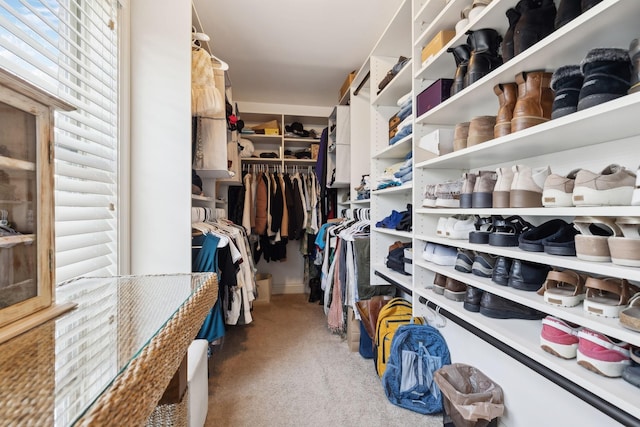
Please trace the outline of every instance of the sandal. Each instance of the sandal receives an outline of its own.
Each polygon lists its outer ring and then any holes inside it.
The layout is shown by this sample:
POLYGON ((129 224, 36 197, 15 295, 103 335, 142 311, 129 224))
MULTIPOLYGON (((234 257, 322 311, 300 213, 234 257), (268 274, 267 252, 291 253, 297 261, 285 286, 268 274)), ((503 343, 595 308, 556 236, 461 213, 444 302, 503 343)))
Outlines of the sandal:
POLYGON ((593 217, 585 216, 574 218, 574 226, 582 233, 575 236, 576 254, 577 258, 588 261, 603 262, 611 261, 611 256, 608 241, 608 237, 618 237, 622 236, 622 232, 618 225, 615 224, 614 218, 606 217, 593 217))
POLYGON ((628 307, 624 309, 620 312, 619 319, 620 323, 627 328, 635 331, 640 332, 640 293, 637 293, 629 300, 628 307))
POLYGON ((585 283, 586 291, 586 296, 584 302, 584 311, 604 317, 619 317, 620 312, 627 306, 632 295, 640 290, 629 283, 626 279, 610 278, 598 278, 588 277, 585 283))
POLYGON ((635 267, 640 267, 640 217, 620 217, 616 219, 615 223, 621 230, 624 237, 611 236, 607 240, 612 263, 619 265, 635 267))
POLYGON ((503 219, 503 217, 501 216, 492 215, 491 217, 481 217, 476 215, 476 219, 474 224, 475 228, 475 231, 470 231, 468 237, 469 243, 482 244, 487 244, 489 241, 489 236, 494 230, 494 222, 498 219, 503 219))
POLYGON ((572 307, 578 305, 585 299, 585 283, 588 277, 571 270, 566 270, 562 271, 552 270, 547 275, 546 280, 538 291, 538 294, 544 296, 545 302, 553 305, 565 307, 572 307))
POLYGON ((533 227, 531 224, 520 217, 520 216, 515 215, 504 219, 496 219, 493 224, 494 230, 489 236, 489 245, 502 247, 513 246, 519 246, 519 236, 525 231, 533 227))

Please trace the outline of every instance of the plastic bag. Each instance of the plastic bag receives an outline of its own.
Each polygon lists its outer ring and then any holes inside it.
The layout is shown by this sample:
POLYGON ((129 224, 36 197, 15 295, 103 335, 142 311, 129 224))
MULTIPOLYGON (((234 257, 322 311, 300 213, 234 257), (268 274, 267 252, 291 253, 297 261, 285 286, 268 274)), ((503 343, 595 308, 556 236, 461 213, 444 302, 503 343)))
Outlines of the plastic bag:
POLYGON ((504 411, 504 395, 501 387, 475 367, 459 363, 444 366, 435 372, 434 378, 444 397, 443 403, 446 413, 450 416, 456 427, 486 426, 492 420, 502 415, 504 411))

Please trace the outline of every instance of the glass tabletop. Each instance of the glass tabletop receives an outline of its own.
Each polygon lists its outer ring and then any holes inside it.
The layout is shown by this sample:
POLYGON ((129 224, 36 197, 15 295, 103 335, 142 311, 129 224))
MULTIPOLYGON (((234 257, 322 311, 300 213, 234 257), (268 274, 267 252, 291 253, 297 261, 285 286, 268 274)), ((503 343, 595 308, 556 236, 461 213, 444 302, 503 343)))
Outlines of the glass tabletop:
POLYGON ((75 309, 0 345, 0 424, 18 425, 22 424, 64 426, 72 425, 109 386, 128 364, 161 329, 194 292, 211 277, 211 273, 195 273, 191 274, 79 278, 60 285, 56 292, 56 303, 74 302, 78 304, 75 309))

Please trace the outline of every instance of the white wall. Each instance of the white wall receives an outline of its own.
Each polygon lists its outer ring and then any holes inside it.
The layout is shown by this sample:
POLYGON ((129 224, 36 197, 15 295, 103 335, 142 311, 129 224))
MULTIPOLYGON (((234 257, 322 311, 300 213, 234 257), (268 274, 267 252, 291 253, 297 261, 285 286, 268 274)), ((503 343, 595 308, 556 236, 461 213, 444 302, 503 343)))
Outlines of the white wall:
POLYGON ((131 168, 130 202, 131 206, 131 274, 187 273, 191 271, 190 211, 191 201, 191 114, 190 110, 191 80, 190 74, 191 62, 190 38, 191 30, 191 1, 177 0, 159 3, 152 0, 137 0, 130 2, 131 14, 131 150, 130 154, 131 168))

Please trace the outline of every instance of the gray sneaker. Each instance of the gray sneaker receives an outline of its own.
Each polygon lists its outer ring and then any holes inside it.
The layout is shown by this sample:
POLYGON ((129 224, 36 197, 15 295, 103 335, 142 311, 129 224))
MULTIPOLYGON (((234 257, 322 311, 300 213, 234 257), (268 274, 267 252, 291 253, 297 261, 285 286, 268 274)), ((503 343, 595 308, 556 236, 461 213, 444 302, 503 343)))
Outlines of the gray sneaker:
POLYGON ((579 171, 576 176, 574 189, 572 195, 572 200, 575 206, 627 206, 631 204, 636 180, 636 175, 632 172, 617 164, 608 165, 599 175, 584 169, 579 171))

